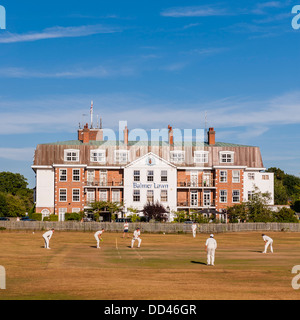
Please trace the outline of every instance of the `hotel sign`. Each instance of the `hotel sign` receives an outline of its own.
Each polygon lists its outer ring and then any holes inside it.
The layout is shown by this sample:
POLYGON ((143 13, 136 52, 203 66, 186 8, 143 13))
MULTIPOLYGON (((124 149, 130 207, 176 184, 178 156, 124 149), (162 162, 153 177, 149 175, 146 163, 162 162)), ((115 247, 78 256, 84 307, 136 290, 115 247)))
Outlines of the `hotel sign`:
POLYGON ((168 184, 149 183, 148 184, 138 183, 134 182, 133 184, 133 188, 136 189, 153 189, 151 188, 158 189, 168 189, 168 184))

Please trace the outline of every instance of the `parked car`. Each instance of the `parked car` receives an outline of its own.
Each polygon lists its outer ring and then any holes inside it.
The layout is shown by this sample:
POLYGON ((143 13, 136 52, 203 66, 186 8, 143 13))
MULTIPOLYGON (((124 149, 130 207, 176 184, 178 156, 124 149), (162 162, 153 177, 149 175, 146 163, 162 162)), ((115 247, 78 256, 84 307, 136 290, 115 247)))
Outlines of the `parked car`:
POLYGON ((190 220, 187 220, 183 223, 188 224, 192 224, 194 222, 190 220))
POLYGON ((9 221, 10 219, 6 217, 0 217, 0 221, 9 221))
POLYGON ((117 222, 121 222, 125 223, 126 222, 130 223, 131 222, 131 218, 118 218, 114 221, 117 222))
POLYGON ((31 219, 27 216, 24 217, 23 217, 19 220, 24 221, 35 221, 37 220, 31 219))

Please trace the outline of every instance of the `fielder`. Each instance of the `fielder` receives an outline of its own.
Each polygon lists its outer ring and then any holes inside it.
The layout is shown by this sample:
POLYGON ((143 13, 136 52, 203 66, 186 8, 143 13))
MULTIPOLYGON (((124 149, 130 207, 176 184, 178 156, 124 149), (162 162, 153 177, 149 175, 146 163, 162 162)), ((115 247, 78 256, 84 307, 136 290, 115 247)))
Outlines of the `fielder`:
POLYGON ((192 232, 194 239, 196 237, 197 225, 195 222, 193 223, 191 229, 192 227, 192 232))
POLYGON ((100 245, 99 247, 100 241, 103 241, 102 236, 103 231, 104 233, 104 228, 100 229, 102 230, 97 231, 94 235, 95 238, 97 243, 97 248, 100 249, 100 245))
POLYGON ((215 239, 213 234, 212 234, 209 236, 211 237, 206 240, 205 249, 207 253, 207 265, 211 265, 214 266, 215 255, 215 251, 217 247, 217 243, 215 239))
POLYGON ((52 249, 49 247, 49 243, 52 236, 54 232, 54 228, 52 228, 52 229, 44 233, 43 236, 46 250, 47 249, 52 249))
POLYGON ((131 243, 131 248, 133 248, 135 240, 139 241, 138 242, 138 247, 139 249, 142 241, 142 239, 140 237, 140 229, 138 228, 134 231, 133 236, 131 243))
POLYGON ((128 234, 129 226, 128 222, 125 222, 124 226, 123 237, 124 238, 126 233, 127 233, 127 237, 128 239, 128 234))
POLYGON ((262 234, 263 239, 265 243, 265 247, 263 253, 267 253, 267 250, 270 245, 270 249, 271 253, 273 253, 273 249, 272 245, 273 243, 273 239, 268 236, 267 236, 264 234, 262 234))

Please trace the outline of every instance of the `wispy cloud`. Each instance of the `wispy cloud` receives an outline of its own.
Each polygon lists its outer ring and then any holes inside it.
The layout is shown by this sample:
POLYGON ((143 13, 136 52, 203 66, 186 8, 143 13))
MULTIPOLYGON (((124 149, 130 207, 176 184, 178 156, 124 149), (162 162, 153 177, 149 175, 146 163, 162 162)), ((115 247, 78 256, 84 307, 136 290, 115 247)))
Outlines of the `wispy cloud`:
POLYGON ((235 136, 240 135, 240 139, 255 138, 263 134, 271 127, 290 124, 300 124, 300 91, 279 96, 271 99, 258 101, 247 99, 239 99, 231 97, 222 100, 184 104, 175 101, 161 102, 153 101, 149 97, 121 95, 96 95, 92 97, 83 96, 59 97, 47 99, 39 99, 32 101, 24 101, 6 102, 2 98, 0 104, 0 110, 7 110, 0 112, 1 123, 0 134, 17 134, 39 132, 73 132, 78 122, 82 122, 82 114, 88 113, 90 100, 94 99, 94 109, 96 114, 98 104, 105 127, 110 128, 118 127, 118 120, 127 120, 130 128, 165 128, 167 124, 172 124, 174 128, 204 128, 204 113, 207 112, 208 125, 222 129, 237 131, 235 136), (55 110, 59 110, 60 117, 56 116, 55 110))
POLYGON ((56 79, 63 78, 67 79, 84 78, 106 78, 124 76, 130 76, 135 74, 135 71, 133 67, 122 66, 117 68, 108 66, 97 66, 90 68, 80 68, 76 67, 69 70, 62 70, 54 72, 52 71, 42 71, 30 70, 23 68, 10 67, 4 68, 0 68, 0 77, 13 78, 25 78, 56 79))
POLYGON ((222 7, 219 8, 215 6, 189 6, 187 7, 175 7, 166 9, 161 12, 161 15, 167 17, 197 17, 216 16, 226 15, 230 14, 227 9, 221 8, 222 7))
POLYGON ((63 38, 82 37, 98 34, 113 33, 122 31, 120 28, 112 27, 108 27, 101 25, 83 25, 85 26, 68 27, 64 27, 58 26, 50 28, 45 29, 40 32, 32 32, 23 34, 19 34, 7 32, 0 36, 0 43, 13 43, 22 42, 35 41, 49 39, 63 38))
POLYGON ((32 161, 33 159, 34 152, 34 148, 0 148, 0 158, 12 160, 21 161, 32 161))

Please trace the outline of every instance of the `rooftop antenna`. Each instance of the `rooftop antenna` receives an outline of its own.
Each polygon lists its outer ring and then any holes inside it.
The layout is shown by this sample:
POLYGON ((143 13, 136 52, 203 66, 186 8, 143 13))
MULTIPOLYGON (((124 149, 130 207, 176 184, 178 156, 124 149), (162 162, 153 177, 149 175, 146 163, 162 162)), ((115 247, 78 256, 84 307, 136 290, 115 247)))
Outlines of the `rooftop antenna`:
POLYGON ((207 136, 207 111, 205 111, 205 136, 207 136))
POLYGON ((97 114, 97 129, 99 129, 99 122, 98 118, 99 116, 97 114))
POLYGON ((91 101, 90 115, 91 117, 91 130, 93 127, 93 101, 91 101))

